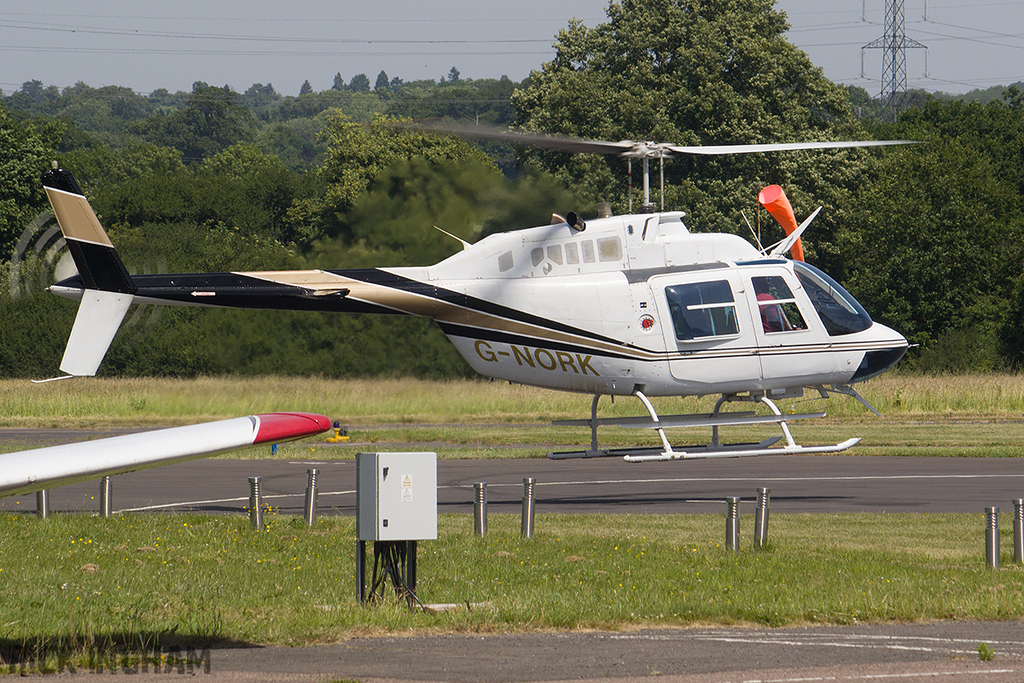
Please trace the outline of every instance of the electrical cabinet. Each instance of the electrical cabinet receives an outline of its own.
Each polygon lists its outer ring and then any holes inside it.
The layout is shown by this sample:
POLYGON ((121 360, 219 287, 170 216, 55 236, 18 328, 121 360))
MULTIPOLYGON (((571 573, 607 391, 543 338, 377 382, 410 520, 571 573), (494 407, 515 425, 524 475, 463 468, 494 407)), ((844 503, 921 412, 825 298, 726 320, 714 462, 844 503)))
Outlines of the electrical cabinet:
POLYGON ((403 541, 437 539, 437 478, 436 453, 414 452, 399 453, 383 452, 379 453, 357 453, 357 491, 356 512, 357 536, 359 541, 403 541))

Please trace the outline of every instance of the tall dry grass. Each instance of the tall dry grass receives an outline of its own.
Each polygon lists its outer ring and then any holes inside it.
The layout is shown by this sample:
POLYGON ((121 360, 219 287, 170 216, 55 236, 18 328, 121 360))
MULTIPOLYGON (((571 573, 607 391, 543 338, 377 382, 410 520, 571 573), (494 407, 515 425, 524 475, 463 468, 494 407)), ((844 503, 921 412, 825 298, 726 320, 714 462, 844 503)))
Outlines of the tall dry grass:
MULTIPOLYGON (((0 380, 0 427, 88 427, 168 425, 231 417, 258 412, 307 411, 339 417, 351 424, 430 423, 540 423, 589 415, 591 397, 487 380, 347 379, 264 377, 211 377, 194 379, 141 378, 124 379, 80 378, 38 385, 22 380, 0 380)), ((1024 376, 1004 374, 932 377, 889 374, 855 387, 880 412, 891 418, 923 416, 1004 417, 1024 413, 1024 376)), ((851 397, 837 396, 824 401, 814 392, 807 392, 803 399, 784 401, 798 411, 824 410, 834 417, 862 416, 868 411, 851 397)), ((662 414, 710 411, 716 397, 657 399, 654 404, 662 414)), ((643 409, 635 399, 620 397, 613 404, 607 396, 601 400, 601 415, 643 414, 643 409)))

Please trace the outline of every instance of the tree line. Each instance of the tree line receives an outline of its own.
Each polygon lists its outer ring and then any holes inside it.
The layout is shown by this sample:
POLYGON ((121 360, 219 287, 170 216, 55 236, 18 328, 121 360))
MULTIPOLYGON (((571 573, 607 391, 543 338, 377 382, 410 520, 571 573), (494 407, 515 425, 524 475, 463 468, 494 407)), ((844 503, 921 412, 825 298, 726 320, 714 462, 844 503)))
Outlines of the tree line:
MULTIPOLYGON (((65 265, 39 214, 48 209, 38 179, 53 158, 74 172, 130 269, 139 272, 428 265, 454 252, 459 245, 432 228, 436 225, 470 242, 492 232, 547 223, 552 212, 592 215, 599 200, 624 213, 628 207, 627 162, 619 158, 517 150, 402 129, 391 125, 396 119, 442 119, 516 127, 602 140, 643 139, 686 145, 849 139, 907 139, 921 142, 908 147, 667 159, 665 166, 665 206, 686 211, 691 230, 748 233, 749 219, 767 245, 782 233, 755 204, 763 185, 782 184, 801 219, 819 205, 825 207, 804 239, 807 258, 841 280, 877 320, 893 326, 917 345, 905 365, 921 371, 952 372, 1016 369, 1024 358, 1023 196, 1024 94, 1015 84, 996 97, 953 99, 922 95, 894 124, 864 114, 882 108, 864 92, 829 82, 785 36, 787 24, 770 0, 624 0, 608 5, 606 22, 592 28, 573 21, 555 37, 556 56, 521 83, 502 79, 464 80, 455 68, 440 80, 405 82, 381 72, 373 83, 362 73, 325 91, 283 97, 269 84, 255 84, 243 93, 197 81, 190 92, 137 94, 126 88, 77 85, 61 91, 34 81, 0 100, 0 271, 7 285, 0 296, 0 374, 41 377, 56 370, 77 305, 40 292, 65 265)), ((100 372, 132 375, 279 374, 460 376, 472 373, 433 326, 423 320, 300 313, 138 308, 118 335, 100 372)))

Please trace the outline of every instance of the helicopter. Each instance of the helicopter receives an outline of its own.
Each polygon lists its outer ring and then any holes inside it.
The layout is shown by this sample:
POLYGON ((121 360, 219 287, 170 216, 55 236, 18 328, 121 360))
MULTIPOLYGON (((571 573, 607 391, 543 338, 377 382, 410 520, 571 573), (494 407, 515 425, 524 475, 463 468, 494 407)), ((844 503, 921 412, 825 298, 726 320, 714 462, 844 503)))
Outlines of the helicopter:
POLYGON ((130 275, 70 171, 54 165, 41 180, 79 273, 47 288, 51 293, 82 301, 60 367, 65 377, 94 376, 131 303, 420 316, 432 318, 470 366, 484 377, 593 396, 590 419, 558 421, 554 424, 590 427, 589 448, 548 454, 552 459, 618 456, 629 462, 845 451, 860 441, 856 438, 829 445, 797 445, 787 425, 790 421, 825 416, 824 412, 783 414, 775 402, 803 396, 804 392, 849 394, 875 411, 851 386, 882 373, 901 360, 909 344, 901 334, 871 319, 863 307, 831 277, 805 261, 786 258, 818 211, 797 227, 793 217, 784 241, 762 250, 737 235, 689 232, 682 211, 651 212, 647 160, 675 154, 719 154, 907 144, 903 141, 787 143, 714 147, 684 147, 655 143, 585 141, 544 136, 522 136, 525 145, 615 154, 644 161, 645 212, 614 216, 606 206, 597 218, 554 214, 551 224, 490 235, 472 245, 458 238, 463 249, 434 265, 416 267, 130 275), (605 424, 655 430, 661 445, 602 449, 597 429, 605 424), (658 415, 651 397, 720 395, 709 414, 658 415), (743 424, 778 424, 782 434, 754 443, 723 443, 718 429, 743 424), (639 417, 598 418, 600 397, 636 397, 648 415, 639 417), (675 427, 712 427, 711 443, 674 447, 664 430, 675 427), (766 407, 768 414, 722 409, 734 402, 766 407))

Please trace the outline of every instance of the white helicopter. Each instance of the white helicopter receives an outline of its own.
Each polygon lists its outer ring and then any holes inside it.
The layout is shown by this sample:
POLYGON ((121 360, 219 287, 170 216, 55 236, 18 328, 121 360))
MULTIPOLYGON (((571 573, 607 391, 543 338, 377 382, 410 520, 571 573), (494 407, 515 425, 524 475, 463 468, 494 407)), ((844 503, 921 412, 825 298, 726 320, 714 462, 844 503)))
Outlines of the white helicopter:
MULTIPOLYGON (((432 266, 330 270, 129 275, 72 174, 55 164, 41 180, 80 274, 50 286, 49 292, 82 301, 60 368, 69 376, 94 375, 131 303, 412 315, 432 318, 475 371, 489 378, 592 395, 591 418, 556 423, 591 427, 591 445, 585 450, 548 454, 552 458, 619 456, 630 462, 776 454, 839 452, 857 444, 859 438, 821 447, 795 444, 786 422, 825 413, 782 414, 774 401, 802 396, 805 389, 851 395, 870 407, 851 386, 893 367, 909 346, 904 336, 870 318, 861 305, 829 276, 809 264, 784 258, 817 212, 771 249, 760 250, 736 235, 690 233, 680 212, 642 213, 583 220, 575 212, 553 217, 552 224, 488 236, 440 262, 432 266), (597 427, 608 424, 657 430, 662 446, 604 450, 598 445, 597 427), (648 397, 721 395, 711 414, 659 416, 648 397), (719 426, 778 423, 783 435, 752 444, 725 444, 719 440, 719 426), (650 417, 598 419, 598 399, 604 395, 637 397, 650 417), (664 431, 668 427, 712 427, 712 442, 692 447, 673 447, 664 431), (771 414, 721 411, 722 406, 734 401, 762 404, 771 414)), ((651 143, 572 141, 582 151, 608 151, 648 161, 675 153, 717 154, 904 144, 900 141, 798 143, 720 147, 684 147, 651 143)), ((549 143, 524 139, 527 144, 553 146, 566 140, 544 137, 549 143)), ((648 174, 644 173, 645 204, 650 204, 648 174)))

